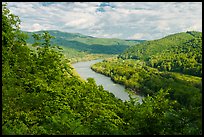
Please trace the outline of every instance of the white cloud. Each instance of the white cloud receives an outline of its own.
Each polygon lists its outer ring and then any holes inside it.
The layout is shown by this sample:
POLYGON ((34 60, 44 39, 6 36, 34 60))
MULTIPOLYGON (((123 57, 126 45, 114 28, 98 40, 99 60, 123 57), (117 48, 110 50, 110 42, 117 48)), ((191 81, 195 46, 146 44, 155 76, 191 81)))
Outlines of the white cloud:
POLYGON ((38 31, 44 28, 40 25, 41 24, 36 23, 32 25, 30 29, 32 31, 38 31))
POLYGON ((34 31, 42 29, 52 29, 64 31, 69 32, 74 32, 100 37, 110 37, 112 36, 126 39, 131 38, 140 39, 155 39, 163 37, 166 35, 182 31, 193 30, 202 31, 202 2, 112 2, 106 5, 109 6, 103 6, 104 12, 97 11, 101 4, 100 2, 56 2, 43 6, 42 3, 32 2, 8 2, 8 7, 15 15, 19 16, 22 22, 21 26, 23 31, 24 30, 34 31))
POLYGON ((145 37, 144 36, 148 35, 146 34, 141 33, 137 33, 133 35, 128 38, 129 39, 137 39, 135 40, 140 39, 144 39, 145 37))
POLYGON ((121 34, 123 33, 115 33, 109 34, 101 33, 103 34, 99 33, 94 35, 97 37, 104 38, 117 38, 123 35, 121 34))

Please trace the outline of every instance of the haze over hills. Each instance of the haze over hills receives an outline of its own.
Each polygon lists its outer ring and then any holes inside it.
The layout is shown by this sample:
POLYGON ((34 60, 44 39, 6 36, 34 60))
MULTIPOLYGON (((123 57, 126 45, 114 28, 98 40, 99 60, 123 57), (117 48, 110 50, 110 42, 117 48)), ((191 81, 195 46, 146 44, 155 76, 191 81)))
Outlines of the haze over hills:
MULTIPOLYGON (((65 48, 71 48, 75 49, 79 51, 84 51, 89 53, 106 54, 117 54, 122 52, 129 47, 140 43, 146 41, 144 40, 125 40, 114 38, 98 38, 90 36, 83 35, 79 33, 71 33, 63 32, 55 30, 48 30, 48 31, 50 34, 51 35, 55 37, 55 38, 51 40, 51 44, 55 44, 61 46, 65 48)), ((27 41, 29 43, 33 43, 34 41, 34 39, 32 37, 32 33, 41 34, 45 31, 29 32, 27 32, 23 31, 28 34, 29 38, 27 41)))
MULTIPOLYGON (((26 35, 20 31, 20 18, 10 12, 7 7, 7 3, 2 3, 2 134, 7 135, 202 135, 202 33, 193 31, 182 32, 175 34, 156 40, 146 41, 140 44, 133 43, 134 41, 95 38, 78 34, 69 34, 56 31, 42 33, 42 35, 34 34, 35 42, 30 39, 30 43, 26 42, 26 35), (129 47, 125 51, 120 53, 122 45, 129 47), (91 63, 77 59, 92 59, 91 63), (50 43, 51 34, 57 37, 50 43), (85 80, 82 75, 85 73, 89 75, 85 80), (101 73, 110 77, 105 77, 96 73, 101 73), (95 60, 96 56, 101 56, 99 60, 95 60), (78 66, 73 64, 73 60, 77 62, 78 66), (63 46, 63 50, 56 44, 63 46), (107 90, 106 85, 112 87, 107 90), (122 100, 128 96, 129 100, 122 100), (94 54, 99 52, 107 54, 94 54), (139 102, 140 97, 142 97, 141 103, 139 102), (99 79, 102 83, 98 84, 99 79), (116 83, 119 83, 120 89, 116 83), (110 79, 114 80, 114 84, 110 79)), ((53 27, 55 20, 58 26, 62 24, 67 26, 79 23, 77 28, 80 27, 84 29, 84 25, 88 25, 87 29, 91 29, 94 18, 88 18, 91 24, 85 21, 88 16, 84 16, 85 11, 91 13, 90 9, 102 12, 98 14, 92 12, 95 17, 100 17, 98 21, 106 26, 110 32, 114 32, 111 25, 117 26, 122 33, 127 33, 139 24, 141 30, 145 37, 152 34, 149 30, 156 32, 151 25, 159 26, 160 33, 169 29, 172 30, 171 24, 180 32, 177 26, 185 27, 185 23, 191 26, 188 21, 175 19, 173 20, 172 14, 178 18, 182 17, 194 21, 191 23, 197 26, 198 21, 194 17, 193 9, 190 6, 195 4, 182 5, 178 3, 171 5, 164 3, 163 7, 157 3, 148 9, 149 2, 145 7, 141 5, 128 3, 122 9, 121 4, 113 6, 108 3, 96 4, 90 7, 91 3, 75 3, 70 6, 67 3, 60 6, 58 3, 52 7, 41 7, 48 4, 33 3, 25 4, 12 3, 13 10, 26 16, 22 22, 29 22, 34 24, 35 29, 40 30, 46 26, 53 27), (122 17, 122 22, 126 20, 126 24, 122 24, 118 20, 116 16, 111 20, 111 12, 122 17), (121 16, 121 11, 126 14, 128 18, 121 16), (178 12, 182 12, 193 16, 185 16, 178 12), (135 9, 131 8, 148 8, 147 10, 135 9), (151 15, 155 15, 156 22, 153 20, 151 15), (56 13, 62 9, 73 11, 64 11, 56 13), (97 16, 105 13, 109 16, 97 16), (76 22, 70 22, 73 16, 76 22), (76 6, 80 12, 76 14, 76 6), (170 9, 169 14, 161 10, 165 11, 170 9), (60 22, 63 19, 68 23, 60 22), (188 7, 187 11, 182 7, 188 7), (139 21, 141 20, 147 21, 147 23, 139 21), (111 8, 111 11, 104 11, 111 8), (106 22, 106 17, 110 22, 106 22), (148 29, 148 34, 144 31, 148 29), (122 29, 123 25, 127 28, 122 29), (159 10, 156 13, 154 9, 159 10), (131 15, 135 14, 135 18, 131 15)), ((142 33, 134 35, 134 38, 143 38, 142 33)), ((194 9, 200 9, 201 4, 194 9)), ((113 33, 119 36, 120 32, 113 33)), ((32 30, 32 25, 27 26, 32 30)), ((66 30, 61 26, 63 31, 66 30)), ((98 25, 103 29, 103 26, 98 25)))

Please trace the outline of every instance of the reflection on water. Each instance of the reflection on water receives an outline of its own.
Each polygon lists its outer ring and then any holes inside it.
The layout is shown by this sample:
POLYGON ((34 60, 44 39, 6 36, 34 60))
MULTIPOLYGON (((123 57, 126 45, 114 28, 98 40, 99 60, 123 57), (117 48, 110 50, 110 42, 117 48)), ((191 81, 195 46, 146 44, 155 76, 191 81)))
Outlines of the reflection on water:
MULTIPOLYGON (((82 78, 86 80, 86 79, 90 77, 95 79, 97 85, 101 85, 103 86, 105 90, 107 90, 112 93, 118 98, 124 101, 129 100, 129 95, 126 91, 125 93, 125 87, 122 85, 114 83, 110 78, 110 77, 105 76, 101 74, 95 72, 91 69, 91 65, 95 64, 95 63, 103 61, 101 60, 103 59, 99 59, 97 60, 88 61, 84 62, 80 62, 73 64, 72 65, 81 77, 82 78)), ((139 97, 139 101, 141 104, 142 100, 141 97, 136 95, 133 96, 135 97, 139 97)))

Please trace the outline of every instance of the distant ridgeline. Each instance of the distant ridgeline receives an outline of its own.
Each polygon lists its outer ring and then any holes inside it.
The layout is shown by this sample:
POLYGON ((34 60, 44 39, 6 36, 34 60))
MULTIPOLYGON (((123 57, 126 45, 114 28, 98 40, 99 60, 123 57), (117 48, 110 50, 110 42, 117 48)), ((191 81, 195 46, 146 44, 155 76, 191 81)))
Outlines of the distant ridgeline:
MULTIPOLYGON (((78 33, 72 33, 62 32, 55 30, 48 30, 48 31, 50 34, 51 35, 55 37, 55 38, 51 40, 51 44, 55 44, 61 46, 65 48, 71 48, 75 49, 79 51, 84 51, 89 53, 106 54, 117 54, 122 53, 125 49, 129 47, 140 43, 146 41, 144 40, 124 40, 113 38, 97 38, 80 34, 78 33)), ((27 33, 29 35, 29 39, 27 39, 27 43, 34 43, 34 39, 31 37, 33 33, 40 34, 38 33, 42 33, 45 31, 39 31, 37 32, 24 32, 27 33)))
MULTIPOLYGON (((32 45, 25 42, 25 35, 19 31, 20 23, 19 17, 11 13, 7 8, 7 4, 3 2, 2 7, 2 134, 5 135, 198 135, 202 134, 202 77, 187 76, 170 72, 160 72, 156 69, 146 65, 142 60, 114 58, 117 61, 106 61, 100 62, 98 69, 103 72, 109 73, 116 81, 120 81, 132 88, 137 89, 148 94, 152 93, 152 96, 143 97, 143 104, 137 103, 136 99, 132 98, 128 101, 124 102, 116 97, 101 86, 97 86, 93 78, 88 78, 87 81, 83 81, 75 73, 68 59, 61 53, 61 49, 50 44, 50 33, 45 33, 41 36, 35 35, 35 39, 43 39, 42 43, 35 43, 32 49, 32 45)), ((201 48, 196 48, 201 46, 201 33, 190 32, 181 34, 184 38, 179 35, 175 38, 173 36, 168 38, 176 39, 171 43, 182 41, 175 49, 168 48, 173 53, 179 52, 187 56, 189 60, 195 60, 194 65, 201 64, 201 48), (185 51, 190 49, 190 52, 185 51)), ((144 57, 148 55, 159 57, 157 54, 151 54, 146 51, 142 51, 145 55, 133 54, 136 56, 128 56, 128 49, 126 53, 128 58, 135 57, 144 57)), ((160 47, 168 47, 164 37, 164 45, 160 44, 160 47)), ((181 60, 182 65, 188 59, 181 60)), ((155 48, 151 47, 153 51, 157 53, 155 48)), ((106 47, 111 51, 110 45, 106 47)), ((167 57, 171 52, 166 52, 167 57)), ((147 57, 147 62, 152 59, 147 57)), ((164 51, 160 51, 161 56, 164 51)), ((162 61, 163 58, 157 58, 162 61)), ((152 64, 156 66, 157 62, 152 64)), ((178 56, 176 53, 172 55, 178 56)))
POLYGON ((160 70, 165 71, 170 71, 179 72, 184 74, 188 74, 198 76, 202 76, 202 34, 201 32, 191 31, 186 31, 188 32, 183 32, 167 36, 163 38, 157 40, 147 41, 144 42, 135 46, 133 46, 129 48, 123 53, 119 55, 119 58, 126 59, 136 59, 145 61, 149 66, 157 68, 160 70))

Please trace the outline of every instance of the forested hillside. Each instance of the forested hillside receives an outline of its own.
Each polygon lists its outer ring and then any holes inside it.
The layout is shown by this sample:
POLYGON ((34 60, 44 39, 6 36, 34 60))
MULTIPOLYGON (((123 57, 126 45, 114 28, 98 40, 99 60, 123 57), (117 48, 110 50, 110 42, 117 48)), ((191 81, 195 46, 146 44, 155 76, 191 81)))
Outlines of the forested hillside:
POLYGON ((161 39, 151 41, 147 41, 138 45, 132 47, 128 49, 118 57, 126 59, 137 59, 142 60, 146 62, 148 66, 154 67, 160 69, 158 70, 166 71, 170 71, 197 76, 202 76, 202 33, 200 32, 193 31, 189 31, 187 32, 183 32, 171 35, 168 36, 161 39))
POLYGON ((121 54, 116 58, 107 59, 102 62, 97 63, 92 66, 92 69, 97 72, 108 76, 117 83, 123 84, 128 89, 133 92, 146 96, 153 96, 158 93, 159 89, 169 90, 170 99, 177 101, 180 107, 186 108, 191 111, 186 112, 187 115, 197 114, 201 116, 202 96, 202 77, 201 79, 202 71, 202 33, 198 32, 188 32, 184 33, 180 33, 168 36, 164 38, 157 40, 151 41, 147 41, 141 44, 131 47, 121 54))
POLYGON ((185 105, 191 105, 194 103, 201 103, 202 80, 200 77, 198 77, 187 75, 183 75, 179 73, 171 72, 164 72, 160 71, 157 69, 147 66, 145 62, 138 60, 137 61, 130 59, 123 60, 121 59, 113 59, 111 60, 106 60, 102 62, 93 65, 91 68, 97 72, 104 74, 111 77, 112 80, 116 82, 124 85, 128 88, 137 93, 139 93, 145 95, 153 95, 162 88, 166 90, 169 89, 172 99, 176 99, 180 104, 185 105))
MULTIPOLYGON (((145 40, 125 40, 110 38, 97 38, 89 36, 87 36, 77 33, 72 33, 62 32, 54 30, 50 30, 48 31, 52 36, 56 37, 55 38, 51 40, 51 44, 56 44, 63 47, 64 48, 72 48, 76 50, 85 52, 89 53, 102 54, 117 54, 122 52, 127 48, 136 44, 143 42, 145 40)), ((26 41, 29 43, 33 43, 34 41, 35 40, 31 37, 33 33, 34 32, 24 32, 27 33, 30 38, 26 41)), ((42 31, 39 31, 34 33, 38 34, 42 34, 44 32, 42 31)))
MULTIPOLYGON (((19 30, 20 18, 14 15, 7 9, 6 4, 2 4, 2 134, 5 135, 81 135, 144 135, 173 135, 177 134, 181 135, 186 134, 194 135, 201 134, 202 129, 201 116, 201 96, 195 91, 194 100, 189 100, 193 102, 185 106, 171 96, 168 89, 164 90, 160 89, 152 96, 145 97, 142 104, 138 103, 134 99, 124 102, 105 90, 100 86, 96 85, 94 79, 90 78, 83 82, 79 77, 75 75, 72 67, 68 59, 64 55, 62 49, 51 44, 51 40, 52 36, 47 32, 40 34, 34 34, 35 43, 31 43, 36 49, 30 48, 26 42, 26 35, 19 30)), ((192 85, 198 83, 196 78, 192 85)))
MULTIPOLYGON (((80 51, 76 50, 72 48, 64 47, 62 47, 64 49, 61 51, 64 56, 71 62, 69 63, 74 63, 82 61, 95 60, 93 59, 105 58, 117 56, 118 55, 110 54, 96 54, 80 51)), ((37 51, 38 46, 35 47, 30 44, 27 43, 27 46, 35 52, 36 51, 37 51)), ((60 49, 61 46, 59 46, 60 49)))

